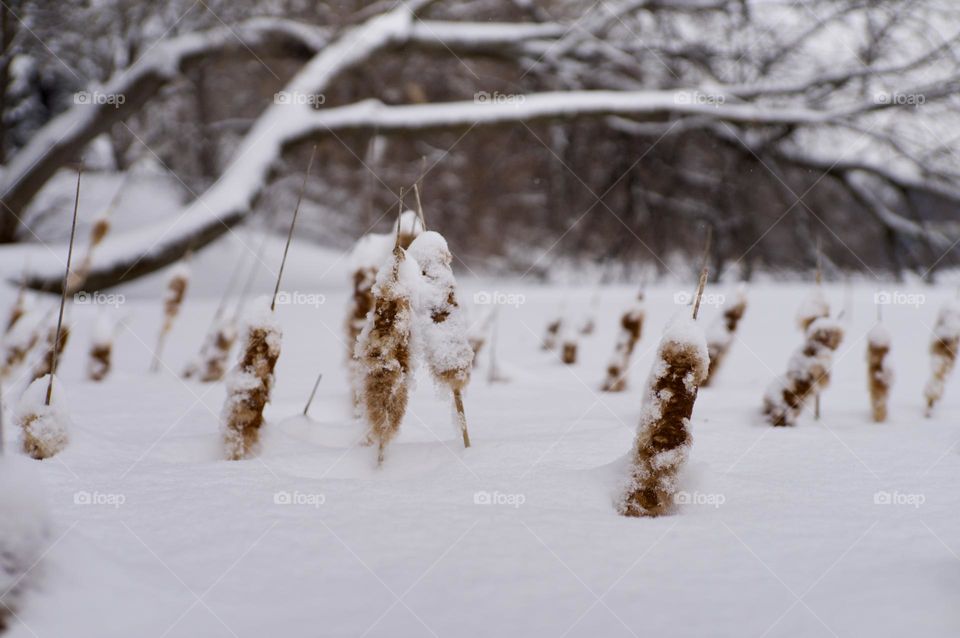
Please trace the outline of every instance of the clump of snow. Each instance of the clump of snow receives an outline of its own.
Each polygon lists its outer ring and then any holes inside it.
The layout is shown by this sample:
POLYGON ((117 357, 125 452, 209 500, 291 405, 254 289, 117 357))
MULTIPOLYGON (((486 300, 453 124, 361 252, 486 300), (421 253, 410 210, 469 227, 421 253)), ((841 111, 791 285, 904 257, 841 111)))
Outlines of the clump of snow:
POLYGON ((822 289, 818 285, 803 299, 796 315, 796 321, 799 328, 805 331, 814 320, 821 318, 828 317, 830 313, 830 307, 822 289))
POLYGON ((889 332, 882 324, 878 323, 870 330, 867 336, 868 342, 871 346, 881 348, 890 348, 891 338, 889 332))
POLYGON ((354 246, 348 259, 351 272, 369 268, 378 268, 388 257, 393 247, 395 240, 394 236, 390 234, 379 234, 371 233, 361 237, 354 246))
POLYGON ((953 300, 947 302, 941 307, 933 333, 930 345, 931 363, 931 377, 925 387, 924 392, 927 403, 927 412, 928 416, 937 402, 941 399, 944 393, 946 383, 954 368, 957 356, 957 351, 960 346, 960 302, 953 300))
POLYGON ((42 459, 52 457, 63 449, 69 441, 70 419, 65 407, 66 402, 64 398, 65 389, 61 381, 54 375, 53 380, 53 390, 50 405, 46 405, 45 400, 50 377, 48 374, 32 382, 21 396, 13 415, 13 424, 21 429, 23 449, 31 458, 42 459))
POLYGON ((413 298, 416 332, 421 336, 423 353, 436 380, 451 383, 459 389, 467 383, 473 362, 474 352, 467 335, 467 323, 456 297, 456 282, 451 268, 452 256, 442 235, 433 231, 428 231, 419 235, 410 245, 407 253, 419 265, 422 278, 417 294, 413 298))

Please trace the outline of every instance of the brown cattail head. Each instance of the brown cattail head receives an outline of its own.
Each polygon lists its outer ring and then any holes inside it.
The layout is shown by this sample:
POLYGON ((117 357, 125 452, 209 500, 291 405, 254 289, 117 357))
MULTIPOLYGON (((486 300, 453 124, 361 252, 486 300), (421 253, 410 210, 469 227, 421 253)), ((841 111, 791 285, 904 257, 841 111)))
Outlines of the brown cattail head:
POLYGON ((944 394, 945 385, 956 363, 957 353, 960 346, 960 302, 950 300, 941 309, 933 333, 930 345, 931 363, 931 377, 925 387, 924 393, 927 405, 926 409, 928 416, 944 394))
POLYGON ((577 357, 578 344, 575 340, 569 339, 563 342, 561 357, 562 362, 567 365, 572 365, 576 363, 577 357))
POLYGON ((356 355, 363 373, 361 403, 369 427, 368 440, 378 444, 378 461, 382 462, 386 447, 397 434, 406 409, 412 374, 411 340, 413 319, 410 296, 410 278, 419 276, 414 265, 406 259, 405 250, 398 245, 393 250, 390 258, 379 271, 373 290, 374 304, 356 344, 356 355))
POLYGON ((93 264, 93 255, 95 250, 102 242, 110 230, 110 224, 107 211, 101 214, 95 219, 91 230, 86 253, 76 269, 71 270, 67 282, 67 288, 68 294, 73 294, 81 290, 88 276, 93 264))
POLYGON ((282 332, 267 309, 270 302, 265 298, 257 301, 259 312, 250 318, 245 330, 243 346, 238 364, 229 374, 226 381, 227 397, 222 414, 226 459, 238 460, 250 457, 256 450, 259 439, 259 431, 263 423, 263 411, 269 400, 274 381, 274 370, 279 357, 282 332))
POLYGON ((2 355, 0 355, 0 379, 5 379, 20 365, 25 361, 32 350, 40 342, 47 324, 37 311, 27 311, 24 316, 11 330, 9 334, 5 336, 2 346, 2 355))
POLYGON ((8 334, 26 312, 28 308, 28 299, 26 291, 26 276, 24 276, 19 287, 17 296, 8 316, 7 323, 4 330, 4 335, 8 334))
MULTIPOLYGON (((52 379, 42 377, 33 381, 23 393, 14 412, 13 423, 22 430, 23 452, 32 458, 40 460, 52 457, 63 449, 69 441, 69 419, 63 405, 62 389, 55 395, 50 396, 49 403, 45 403, 48 395, 47 389, 52 383, 52 379)), ((56 387, 61 388, 59 379, 56 387)))
POLYGON ((622 315, 620 322, 620 331, 616 342, 614 354, 607 367, 605 379, 602 386, 602 390, 608 392, 620 392, 626 390, 626 380, 633 351, 641 336, 645 313, 643 306, 644 293, 640 292, 636 303, 622 315))
POLYGON ((618 504, 619 513, 628 516, 658 516, 669 512, 673 505, 673 499, 678 487, 678 474, 687 457, 692 440, 689 425, 699 386, 707 374, 708 358, 706 343, 702 330, 691 318, 679 317, 671 324, 661 340, 630 461, 630 472, 618 504))
POLYGON ((740 290, 735 303, 727 307, 708 332, 708 348, 710 359, 708 375, 703 384, 704 388, 709 386, 717 371, 730 349, 739 323, 745 313, 747 302, 745 294, 740 290))
POLYGON ((558 339, 563 326, 563 321, 561 317, 558 317, 547 324, 544 337, 542 343, 542 350, 548 351, 553 350, 557 347, 558 339))
POLYGON ((872 415, 873 420, 878 423, 886 421, 887 417, 887 404, 890 386, 892 385, 893 374, 887 363, 886 358, 890 350, 890 337, 883 325, 878 323, 868 334, 867 360, 868 364, 868 386, 870 395, 872 415))
POLYGON ((839 321, 828 318, 821 318, 813 321, 807 329, 805 343, 791 356, 786 376, 774 382, 768 389, 764 397, 764 412, 770 424, 776 426, 791 426, 795 424, 808 400, 828 386, 833 352, 839 347, 844 333, 839 321))
POLYGON ((178 263, 174 268, 168 280, 164 301, 164 318, 158 338, 151 369, 154 372, 159 370, 164 343, 167 335, 170 331, 182 305, 188 287, 190 276, 190 268, 185 260, 178 263))

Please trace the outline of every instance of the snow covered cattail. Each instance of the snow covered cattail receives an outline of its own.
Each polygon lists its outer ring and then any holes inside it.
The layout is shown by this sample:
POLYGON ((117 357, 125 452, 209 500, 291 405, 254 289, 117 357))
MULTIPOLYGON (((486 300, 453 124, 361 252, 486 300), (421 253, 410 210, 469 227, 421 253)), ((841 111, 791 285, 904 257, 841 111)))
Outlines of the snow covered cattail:
POLYGON ((253 311, 246 323, 243 346, 238 364, 228 375, 226 383, 227 394, 221 417, 222 421, 226 456, 230 460, 240 460, 248 457, 255 452, 259 441, 259 431, 263 424, 263 410, 270 400, 276 364, 281 352, 282 332, 275 320, 274 311, 300 207, 317 149, 314 145, 306 170, 289 229, 272 297, 268 304, 266 299, 255 303, 253 311))
POLYGON ((356 356, 362 371, 361 406, 369 426, 368 440, 378 444, 378 462, 382 463, 386 446, 397 434, 406 409, 410 386, 412 382, 412 333, 414 320, 411 304, 411 295, 416 286, 419 275, 416 264, 406 258, 406 252, 397 244, 389 259, 379 271, 373 289, 374 305, 356 342, 356 356))
POLYGON ((96 217, 92 226, 86 253, 77 268, 72 270, 68 278, 67 286, 68 294, 73 294, 82 288, 92 267, 94 250, 100 245, 110 230, 109 214, 110 210, 108 209, 96 217))
POLYGON ((620 322, 620 331, 617 338, 614 355, 607 367, 606 377, 602 386, 602 390, 608 392, 620 392, 626 389, 626 377, 633 351, 641 336, 645 313, 643 306, 644 293, 640 292, 635 303, 622 316, 620 322))
POLYGON ((87 376, 89 380, 97 382, 101 381, 109 374, 112 364, 112 352, 114 339, 121 323, 112 321, 107 312, 101 312, 98 316, 94 326, 87 364, 87 376))
POLYGON ((50 374, 56 374, 55 367, 65 348, 70 336, 70 329, 68 324, 64 323, 62 326, 54 325, 49 326, 47 331, 45 348, 33 369, 32 373, 31 380, 36 380, 50 374))
POLYGON ((32 350, 41 340, 42 330, 45 323, 39 312, 34 310, 26 312, 21 320, 16 323, 8 334, 4 336, 2 351, 0 355, 0 379, 6 379, 21 364, 26 360, 32 350))
MULTIPOLYGON (((19 611, 20 604, 37 572, 34 568, 50 546, 50 520, 43 488, 43 478, 32 463, 22 458, 3 453, 0 444, 0 484, 3 488, 0 492, 0 590, 2 597, 0 608, 0 633, 4 632, 11 617, 19 611)), ((0 439, 4 429, 0 426, 0 439)))
POLYGON ((353 395, 355 405, 359 407, 364 372, 355 355, 357 339, 366 322, 367 316, 373 307, 373 289, 379 268, 389 257, 395 243, 399 242, 400 247, 406 249, 410 244, 423 230, 422 223, 417 213, 408 210, 403 212, 394 224, 392 234, 367 234, 358 241, 351 253, 349 260, 352 275, 353 293, 350 299, 345 323, 347 352, 346 356, 349 378, 354 391, 353 395))
POLYGON ((215 326, 212 332, 208 333, 204 344, 201 349, 200 357, 199 380, 205 383, 217 382, 223 378, 227 370, 227 364, 231 350, 237 338, 237 333, 232 320, 222 318, 215 326))
POLYGON ((739 291, 736 302, 724 310, 723 314, 715 322, 708 331, 707 341, 710 360, 708 374, 703 384, 704 387, 709 386, 716 372, 726 356, 732 344, 739 323, 745 313, 747 301, 744 293, 739 291))
POLYGON ((267 299, 257 300, 256 306, 246 322, 241 358, 235 368, 227 375, 226 382, 227 395, 222 414, 226 455, 229 460, 238 460, 246 458, 254 451, 259 439, 259 431, 263 423, 263 410, 269 401, 274 379, 274 370, 280 354, 282 335, 281 329, 275 321, 267 299))
POLYGON ((544 337, 542 343, 542 349, 546 351, 553 350, 557 348, 559 338, 563 325, 562 317, 558 317, 547 324, 544 337))
POLYGON ((688 455, 692 439, 689 430, 689 420, 693 410, 699 386, 706 376, 709 362, 706 342, 703 332, 693 319, 683 316, 675 319, 668 327, 661 340, 641 415, 641 420, 630 459, 631 466, 629 477, 618 502, 618 511, 625 516, 657 516, 668 512, 673 504, 673 496, 677 490, 678 474, 688 455))
POLYGON ((578 343, 574 335, 566 334, 562 340, 561 355, 561 361, 566 365, 572 365, 576 363, 577 359, 578 343))
POLYGON ((954 301, 948 301, 940 310, 930 345, 932 372, 930 380, 926 384, 924 392, 927 405, 926 410, 928 417, 936 404, 943 396, 946 382, 955 366, 960 339, 960 302, 954 301))
POLYGON ((7 335, 27 311, 29 307, 29 298, 26 291, 26 279, 25 275, 19 287, 17 295, 14 304, 11 308, 6 325, 4 329, 4 334, 7 335))
POLYGON ((466 420, 462 399, 462 392, 469 381, 474 357, 467 335, 467 325, 457 298, 456 283, 451 267, 452 257, 445 240, 438 232, 426 231, 416 238, 409 247, 408 253, 420 267, 423 283, 416 298, 417 330, 422 340, 423 353, 431 373, 436 383, 450 389, 453 397, 459 426, 465 447, 470 446, 466 420))
POLYGON ((23 451, 32 458, 40 460, 52 457, 63 449, 68 443, 70 422, 63 402, 61 382, 54 376, 48 375, 32 382, 23 393, 13 415, 13 423, 22 430, 23 451), (51 384, 55 382, 59 391, 55 394, 50 393, 51 384))
POLYGON ((151 370, 155 372, 159 370, 165 340, 172 327, 182 305, 188 286, 191 274, 189 266, 185 261, 180 261, 172 270, 167 283, 166 293, 164 299, 164 320, 158 338, 151 370))
POLYGON ((890 350, 890 334, 879 322, 868 334, 867 360, 868 364, 868 382, 873 420, 879 423, 887 420, 887 404, 889 391, 893 378, 893 373, 888 364, 886 358, 890 350))
POLYGON ((803 299, 796 315, 796 322, 799 328, 805 333, 810 325, 817 319, 829 317, 830 313, 830 307, 823 292, 822 288, 818 285, 810 294, 803 299))
POLYGON ((764 398, 764 412, 770 424, 776 426, 794 426, 807 401, 828 385, 833 352, 839 347, 843 337, 843 329, 838 321, 830 318, 820 318, 812 321, 805 333, 805 343, 792 356, 788 364, 786 376, 774 382, 768 389, 764 398))

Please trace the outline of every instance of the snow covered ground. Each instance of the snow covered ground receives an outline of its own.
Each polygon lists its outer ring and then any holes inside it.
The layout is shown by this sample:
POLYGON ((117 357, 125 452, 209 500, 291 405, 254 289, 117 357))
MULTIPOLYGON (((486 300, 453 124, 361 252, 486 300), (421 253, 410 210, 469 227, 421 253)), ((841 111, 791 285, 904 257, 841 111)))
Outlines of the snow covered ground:
MULTIPOLYGON (((465 400, 473 447, 464 451, 450 412, 423 371, 401 432, 378 471, 373 449, 359 446, 365 428, 352 415, 343 363, 342 327, 348 290, 346 264, 339 255, 295 243, 283 285, 297 303, 278 307, 285 337, 260 457, 244 462, 223 462, 218 428, 224 385, 182 381, 178 374, 200 345, 237 247, 197 255, 195 282, 167 344, 161 374, 147 373, 161 316, 162 274, 120 289, 114 306, 73 305, 74 330, 60 369, 75 427, 66 451, 40 465, 55 526, 49 549, 32 574, 35 585, 8 634, 13 637, 480 636, 920 636, 938 638, 960 634, 955 592, 960 588, 960 380, 954 379, 933 419, 923 418, 922 389, 930 367, 926 345, 940 305, 954 290, 882 288, 891 292, 924 294, 923 303, 885 305, 895 373, 890 423, 870 423, 865 360, 866 334, 875 321, 874 285, 825 287, 835 312, 845 307, 846 337, 837 354, 832 385, 823 397, 820 422, 805 414, 797 428, 770 428, 759 418, 763 392, 801 340, 793 315, 808 289, 800 285, 760 284, 748 289, 749 305, 734 346, 712 387, 701 390, 693 418, 694 445, 684 480, 690 503, 659 520, 618 517, 611 502, 638 419, 642 389, 661 331, 687 287, 665 284, 648 289, 646 322, 624 394, 598 393, 621 313, 636 292, 628 287, 566 288, 481 280, 458 273, 472 319, 485 309, 472 300, 500 299, 500 366, 511 382, 489 385, 485 351, 465 400), (86 349, 98 309, 130 318, 116 345, 114 373, 101 384, 85 382, 86 349), (597 332, 581 339, 579 363, 569 367, 538 347, 545 325, 563 304, 574 321, 596 312, 597 332), (325 374, 308 419, 299 416, 318 371, 325 374)), ((278 262, 282 245, 270 243, 265 262, 278 262)), ((701 319, 709 324, 721 308, 706 304, 701 319)), ((7 450, 16 450, 16 432, 7 430, 7 450)), ((732 285, 708 290, 732 299, 732 285)), ((4 387, 8 401, 19 386, 13 381, 4 387)))

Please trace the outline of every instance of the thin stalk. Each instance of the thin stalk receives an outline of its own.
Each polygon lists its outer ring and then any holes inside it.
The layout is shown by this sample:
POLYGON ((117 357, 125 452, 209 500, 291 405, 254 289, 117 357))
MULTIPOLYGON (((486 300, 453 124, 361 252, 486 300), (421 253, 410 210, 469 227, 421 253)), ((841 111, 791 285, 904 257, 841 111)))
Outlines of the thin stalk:
POLYGON ((314 145, 300 191, 289 230, 273 296, 270 308, 271 312, 275 311, 276 298, 279 292, 282 276, 300 207, 315 156, 317 147, 314 145))
POLYGON ((303 411, 302 415, 307 416, 310 407, 313 401, 322 378, 323 374, 322 371, 318 376, 313 387, 303 411))

